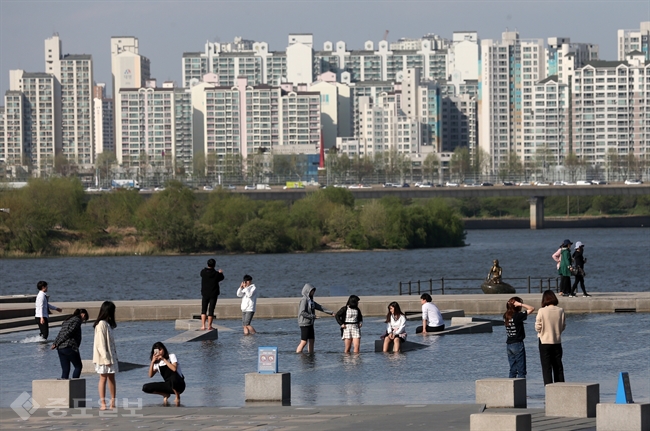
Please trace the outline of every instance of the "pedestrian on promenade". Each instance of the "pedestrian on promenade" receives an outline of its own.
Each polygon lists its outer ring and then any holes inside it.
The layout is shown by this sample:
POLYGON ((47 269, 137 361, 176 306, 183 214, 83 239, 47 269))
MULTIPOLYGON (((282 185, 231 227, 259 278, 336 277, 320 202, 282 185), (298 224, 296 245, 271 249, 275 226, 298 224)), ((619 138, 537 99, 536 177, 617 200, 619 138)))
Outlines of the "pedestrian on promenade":
POLYGON ((110 301, 106 301, 101 304, 100 310, 94 325, 94 334, 93 361, 96 372, 100 375, 98 387, 100 402, 100 410, 107 410, 105 397, 107 381, 111 396, 109 405, 109 409, 115 409, 116 393, 116 386, 115 375, 119 370, 117 356, 113 334, 113 330, 116 326, 115 317, 115 312, 116 308, 114 303, 110 301))
POLYGON ((583 297, 588 297, 592 296, 586 292, 584 280, 585 275, 584 266, 587 261, 583 254, 584 252, 584 244, 578 240, 575 245, 575 249, 573 255, 573 266, 577 271, 575 275, 575 280, 572 289, 571 295, 576 296, 578 284, 579 282, 583 293, 583 297))
POLYGON ((534 312, 534 307, 523 303, 523 300, 519 297, 512 297, 507 303, 507 309, 503 316, 507 337, 507 354, 510 367, 509 378, 526 378, 526 355, 524 342, 525 336, 525 332, 523 322, 527 319, 528 315, 534 312))
POLYGON ((70 364, 74 365, 73 378, 79 378, 83 367, 79 351, 80 344, 82 339, 81 325, 88 320, 89 316, 86 309, 76 309, 73 314, 64 321, 60 330, 51 347, 52 350, 57 349, 62 371, 61 379, 69 379, 70 369, 70 364))
POLYGON ((200 274, 202 280, 201 289, 202 300, 201 311, 201 317, 202 325, 201 330, 210 330, 214 329, 212 325, 213 323, 214 313, 220 290, 219 282, 225 278, 221 269, 215 271, 216 261, 210 258, 207 262, 207 267, 203 269, 200 274), (206 329, 206 311, 207 315, 208 324, 206 329))
POLYGON ((538 333, 540 358, 544 384, 564 382, 564 373, 562 361, 563 352, 561 342, 561 334, 565 328, 565 317, 563 309, 558 306, 558 299, 552 290, 547 290, 543 293, 541 305, 536 318, 535 329, 538 333))
MULTIPOLYGON (((560 296, 571 296, 571 254, 570 249, 572 244, 570 240, 565 239, 560 248, 560 258, 559 262, 558 273, 560 276, 560 296)), ((553 256, 555 260, 556 252, 553 256)))
POLYGON ((389 347, 391 342, 393 342, 393 352, 396 353, 401 351, 401 344, 407 339, 406 326, 406 317, 401 311, 399 304, 396 302, 391 302, 388 307, 388 311, 385 322, 387 325, 386 334, 382 336, 384 341, 383 348, 383 352, 388 352, 389 347))
POLYGON ((49 333, 49 310, 54 310, 58 312, 62 312, 62 309, 55 306, 49 303, 48 297, 46 294, 48 290, 48 285, 46 281, 38 281, 37 286, 38 292, 35 305, 35 320, 40 331, 40 335, 43 340, 47 340, 49 333))
POLYGON ((362 326, 363 318, 361 311, 358 306, 360 298, 351 294, 345 306, 338 311, 335 316, 337 322, 341 328, 341 335, 344 342, 344 353, 349 353, 352 345, 354 349, 354 353, 359 353, 360 345, 360 330, 362 326))
POLYGON ((236 292, 237 297, 241 297, 242 299, 241 305, 243 329, 244 335, 255 334, 256 332, 251 323, 255 312, 257 296, 258 295, 256 286, 252 282, 252 277, 249 275, 244 275, 243 280, 236 292))
POLYGON ((313 353, 315 339, 314 324, 317 317, 314 310, 318 310, 329 315, 333 315, 334 313, 318 304, 313 299, 316 289, 310 284, 308 283, 304 285, 302 292, 302 297, 299 305, 298 318, 298 322, 301 332, 301 340, 295 352, 301 354, 306 344, 308 347, 308 353, 313 353))
POLYGON ((416 329, 416 334, 420 333, 424 334, 443 331, 445 327, 444 320, 437 306, 432 303, 432 298, 429 294, 425 293, 421 295, 422 313, 422 326, 418 326, 416 329))
POLYGON ((170 354, 165 346, 162 342, 157 342, 153 344, 150 355, 150 364, 148 374, 150 379, 159 371, 165 382, 149 383, 144 384, 142 389, 144 393, 160 395, 163 397, 163 405, 168 406, 168 398, 173 394, 175 395, 175 405, 179 407, 181 399, 180 395, 183 393, 186 387, 184 376, 177 358, 175 354, 170 354))

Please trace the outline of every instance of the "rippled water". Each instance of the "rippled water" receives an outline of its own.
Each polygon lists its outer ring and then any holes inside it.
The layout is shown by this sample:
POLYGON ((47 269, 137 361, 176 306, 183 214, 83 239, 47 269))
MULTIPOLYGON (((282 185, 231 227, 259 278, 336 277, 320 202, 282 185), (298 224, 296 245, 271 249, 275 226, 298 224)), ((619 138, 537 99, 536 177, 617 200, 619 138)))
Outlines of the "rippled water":
MULTIPOLYGON (((299 296, 304 283, 309 282, 319 288, 319 295, 326 295, 330 287, 340 286, 357 295, 385 295, 397 293, 399 281, 435 278, 484 278, 487 274, 493 259, 499 259, 506 283, 509 277, 556 277, 555 264, 550 257, 565 238, 585 243, 585 255, 588 259, 586 283, 588 291, 649 291, 648 272, 650 228, 612 228, 606 229, 486 230, 469 230, 467 236, 468 247, 390 251, 252 255, 216 255, 217 267, 223 269, 226 279, 222 284, 222 297, 235 297, 235 292, 244 274, 251 274, 263 297, 280 297, 299 296)), ((75 258, 0 259, 0 295, 36 293, 36 282, 42 279, 49 282, 51 301, 165 299, 200 298, 200 271, 210 256, 142 256, 75 258)), ((449 280, 444 283, 448 294, 460 287, 478 288, 480 281, 454 282, 449 280)), ((526 281, 515 281, 510 284, 523 289, 526 281)), ((457 289, 456 293, 469 293, 457 289)))
MULTIPOLYGON (((316 321, 316 353, 312 355, 293 353, 300 338, 296 319, 254 320, 253 324, 259 332, 256 336, 243 337, 238 320, 218 321, 235 331, 220 331, 218 341, 167 345, 171 352, 176 353, 186 377, 187 389, 182 396, 183 404, 189 406, 244 406, 244 374, 256 371, 258 346, 278 346, 279 371, 291 373, 292 405, 333 405, 455 403, 474 403, 476 379, 508 376, 508 365, 503 326, 494 326, 494 333, 421 337, 413 334, 416 323, 408 322, 409 340, 426 344, 427 348, 398 355, 373 352, 373 343, 385 325, 377 318, 367 318, 362 330, 361 355, 344 355, 337 325, 332 317, 316 321)), ((650 402, 650 313, 639 314, 613 314, 567 315, 567 328, 563 336, 565 374, 567 381, 600 382, 601 402, 614 402, 619 371, 629 371, 634 401, 650 402)), ((0 407, 6 407, 24 391, 31 392, 31 379, 60 378, 58 355, 45 344, 18 342, 37 335, 36 330, 0 336, 0 407)), ((115 332, 117 350, 120 361, 147 364, 151 346, 155 341, 164 340, 177 334, 172 321, 153 322, 120 322, 115 332)), ((533 319, 526 323, 529 407, 543 407, 544 392, 533 319)), ((161 397, 142 394, 142 384, 161 378, 148 379, 146 367, 117 374, 118 397, 143 398, 145 406, 161 404, 161 397)), ((83 326, 82 358, 92 358, 92 324, 83 326)), ((97 401, 97 374, 83 374, 87 380, 87 396, 97 401)), ((53 328, 51 338, 56 336, 59 328, 53 328)))

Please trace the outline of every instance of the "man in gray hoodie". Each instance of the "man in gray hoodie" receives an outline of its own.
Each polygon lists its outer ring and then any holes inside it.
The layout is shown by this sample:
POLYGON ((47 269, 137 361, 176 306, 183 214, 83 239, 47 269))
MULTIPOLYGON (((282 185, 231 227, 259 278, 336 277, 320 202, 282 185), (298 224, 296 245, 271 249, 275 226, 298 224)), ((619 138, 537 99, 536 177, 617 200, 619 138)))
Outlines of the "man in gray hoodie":
POLYGON ((306 344, 308 347, 308 353, 314 353, 314 347, 315 336, 314 327, 314 322, 316 318, 315 309, 327 314, 333 315, 333 311, 326 309, 313 300, 316 288, 307 282, 302 289, 302 296, 299 307, 298 318, 298 322, 301 332, 301 341, 297 348, 296 353, 302 353, 302 352, 306 344))

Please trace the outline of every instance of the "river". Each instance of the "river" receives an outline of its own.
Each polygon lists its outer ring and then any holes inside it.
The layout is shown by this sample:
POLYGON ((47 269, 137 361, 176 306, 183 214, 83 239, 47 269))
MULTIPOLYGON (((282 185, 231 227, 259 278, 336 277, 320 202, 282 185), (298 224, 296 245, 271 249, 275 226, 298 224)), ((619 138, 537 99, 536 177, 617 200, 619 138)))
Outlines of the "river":
MULTIPOLYGON (((36 284, 39 280, 47 280, 52 303, 59 301, 168 299, 200 298, 200 271, 210 257, 214 257, 226 276, 222 286, 222 297, 233 297, 243 275, 249 273, 260 290, 260 297, 284 297, 299 296, 304 283, 309 282, 318 288, 317 295, 328 296, 330 288, 340 287, 358 295, 397 295, 399 281, 459 278, 485 278, 494 259, 499 259, 504 279, 532 276, 538 280, 533 282, 533 291, 539 288, 539 276, 555 278, 557 274, 551 256, 565 238, 585 243, 587 290, 595 292, 616 291, 649 291, 648 266, 650 262, 650 228, 596 228, 589 229, 502 230, 469 230, 465 247, 390 251, 342 252, 247 255, 133 256, 112 257, 12 259, 0 259, 0 295, 37 293, 36 284)), ((446 293, 470 293, 464 287, 478 288, 480 281, 459 281, 445 280, 446 293)), ((510 282, 519 289, 527 288, 524 280, 510 282)))

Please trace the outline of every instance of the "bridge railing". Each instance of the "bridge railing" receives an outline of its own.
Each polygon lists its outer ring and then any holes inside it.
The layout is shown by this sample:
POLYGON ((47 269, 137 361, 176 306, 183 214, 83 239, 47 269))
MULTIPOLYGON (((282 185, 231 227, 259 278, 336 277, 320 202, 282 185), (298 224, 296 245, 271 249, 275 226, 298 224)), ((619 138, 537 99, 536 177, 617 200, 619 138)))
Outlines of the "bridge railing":
MULTIPOLYGON (((398 291, 399 295, 409 295, 427 293, 432 294, 435 292, 440 292, 440 294, 450 294, 471 293, 482 290, 479 285, 487 280, 484 278, 431 278, 423 280, 411 280, 404 282, 402 281, 398 282, 398 291), (472 283, 471 287, 459 282, 477 282, 477 284, 472 283)), ((541 293, 546 289, 550 289, 554 288, 556 292, 559 291, 559 277, 533 277, 529 276, 518 278, 508 278, 508 282, 517 290, 527 290, 528 293, 532 293, 533 289, 537 290, 541 293), (511 281, 523 281, 523 286, 517 286, 511 283, 511 281)))

